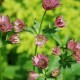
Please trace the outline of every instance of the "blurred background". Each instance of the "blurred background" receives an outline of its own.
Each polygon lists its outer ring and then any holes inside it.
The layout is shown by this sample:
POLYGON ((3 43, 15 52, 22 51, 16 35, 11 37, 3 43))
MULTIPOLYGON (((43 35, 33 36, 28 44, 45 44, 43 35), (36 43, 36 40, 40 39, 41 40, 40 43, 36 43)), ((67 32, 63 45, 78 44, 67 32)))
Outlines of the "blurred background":
MULTIPOLYGON (((35 45, 34 44, 35 42, 34 35, 30 34, 26 32, 22 32, 20 33, 21 43, 18 45, 10 45, 12 44, 7 45, 4 52, 2 56, 4 58, 3 62, 4 72, 4 80, 28 80, 27 78, 27 74, 29 70, 32 70, 32 65, 29 65, 32 63, 31 60, 32 55, 33 57, 35 45), (5 52, 6 50, 6 54, 5 52)), ((68 36, 78 40, 79 42, 80 40, 80 0, 61 0, 61 2, 62 6, 59 7, 54 10, 48 11, 46 15, 44 20, 43 27, 44 29, 50 22, 53 23, 54 23, 56 16, 60 15, 64 16, 64 18, 66 21, 66 28, 62 29, 61 28, 60 36, 63 42, 66 36, 68 36)), ((27 26, 31 26, 29 27, 33 26, 35 17, 40 23, 44 10, 42 7, 42 0, 10 0, 0 0, 0 15, 2 12, 2 14, 10 16, 11 21, 13 21, 17 18, 20 18, 24 20, 27 26)), ((66 72, 66 76, 65 80, 80 80, 80 65, 78 64, 74 64, 71 69, 72 70, 67 69, 66 72)), ((51 48, 56 45, 55 41, 51 40, 49 40, 46 45, 42 48, 38 48, 38 53, 40 53, 44 52, 49 55, 52 53, 51 48)), ((50 63, 51 70, 52 69, 53 69, 57 61, 55 57, 54 59, 54 56, 51 56, 51 60, 55 60, 50 63)))

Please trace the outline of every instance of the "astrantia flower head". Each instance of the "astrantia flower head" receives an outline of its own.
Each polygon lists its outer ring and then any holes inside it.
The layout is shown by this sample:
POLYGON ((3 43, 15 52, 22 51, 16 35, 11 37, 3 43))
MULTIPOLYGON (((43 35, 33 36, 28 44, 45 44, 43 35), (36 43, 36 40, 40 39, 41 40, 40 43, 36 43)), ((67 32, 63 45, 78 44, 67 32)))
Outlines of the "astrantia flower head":
POLYGON ((41 35, 36 36, 36 45, 40 46, 41 47, 47 42, 47 38, 43 35, 39 34, 41 35))
POLYGON ((56 48, 52 48, 52 53, 55 55, 60 55, 60 53, 61 51, 59 47, 54 47, 56 48))
POLYGON ((58 16, 57 18, 56 16, 55 25, 60 28, 65 27, 66 23, 62 16, 58 16))
POLYGON ((28 78, 29 76, 29 80, 36 80, 37 79, 39 75, 35 72, 34 71, 30 71, 28 78))
POLYGON ((14 43, 12 44, 16 44, 20 43, 19 36, 19 34, 15 34, 11 36, 9 40, 10 40, 10 42, 14 43))
POLYGON ((68 43, 68 48, 72 50, 72 51, 75 50, 76 44, 76 43, 72 38, 68 43))
POLYGON ((74 56, 78 63, 80 64, 80 49, 76 49, 74 52, 74 56))
POLYGON ((78 63, 80 64, 80 43, 77 43, 75 48, 73 52, 74 52, 74 56, 78 63))
POLYGON ((41 54, 39 54, 33 57, 33 64, 39 68, 43 69, 47 67, 48 65, 49 60, 48 57, 43 54, 39 55, 41 54))
POLYGON ((23 30, 25 26, 25 24, 23 20, 17 19, 14 23, 14 28, 15 32, 19 32, 23 30))
POLYGON ((0 15, 0 31, 5 32, 7 32, 12 30, 12 23, 11 25, 10 20, 8 16, 0 15))
POLYGON ((50 10, 55 8, 61 5, 59 4, 60 0, 42 0, 43 2, 43 4, 42 5, 45 10, 50 10))
POLYGON ((57 77, 60 73, 60 69, 59 68, 52 71, 52 75, 53 77, 57 77))

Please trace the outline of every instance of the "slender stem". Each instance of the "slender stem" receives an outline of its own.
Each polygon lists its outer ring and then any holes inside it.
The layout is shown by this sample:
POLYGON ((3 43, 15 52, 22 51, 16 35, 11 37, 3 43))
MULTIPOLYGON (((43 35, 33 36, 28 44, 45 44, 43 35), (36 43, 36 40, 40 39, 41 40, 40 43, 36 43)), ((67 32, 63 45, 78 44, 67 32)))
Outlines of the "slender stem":
POLYGON ((57 80, 57 77, 54 79, 57 80))
POLYGON ((46 9, 44 13, 45 14, 43 14, 40 26, 39 31, 39 35, 41 30, 41 29, 44 18, 44 17, 46 13, 46 9))
POLYGON ((35 49, 35 56, 37 53, 38 46, 36 44, 35 49))
POLYGON ((63 80, 65 80, 65 69, 63 69, 63 80))
MULTIPOLYGON (((38 46, 36 44, 35 49, 35 53, 34 53, 36 56, 37 52, 38 46)), ((33 66, 33 70, 35 71, 35 66, 33 66)))
MULTIPOLYGON (((42 17, 41 23, 40 24, 39 33, 37 34, 40 34, 41 29, 44 17, 46 13, 46 11, 45 11, 42 17)), ((37 53, 38 46, 36 44, 35 49, 34 55, 38 54, 37 53)), ((33 70, 35 71, 35 66, 33 66, 33 70)))
POLYGON ((2 67, 2 57, 1 59, 2 53, 2 33, 0 33, 0 80, 3 80, 3 76, 2 71, 3 70, 2 67))

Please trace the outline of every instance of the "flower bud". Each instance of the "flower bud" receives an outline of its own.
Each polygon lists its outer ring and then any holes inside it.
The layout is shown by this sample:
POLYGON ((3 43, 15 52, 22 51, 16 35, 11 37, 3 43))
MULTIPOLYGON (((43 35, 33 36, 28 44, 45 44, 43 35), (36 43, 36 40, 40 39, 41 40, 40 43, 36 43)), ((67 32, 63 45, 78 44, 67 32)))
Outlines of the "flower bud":
POLYGON ((62 16, 58 16, 57 18, 56 16, 55 25, 59 28, 65 27, 66 24, 65 21, 62 16))
POLYGON ((0 15, 0 31, 5 32, 7 32, 12 30, 12 24, 10 22, 10 18, 8 16, 0 15))
POLYGON ((15 34, 11 36, 9 40, 10 40, 10 42, 14 43, 12 44, 16 44, 20 43, 19 36, 18 34, 15 34))
POLYGON ((14 23, 14 28, 15 32, 19 32, 23 30, 25 26, 24 22, 22 21, 24 20, 17 19, 14 23))
POLYGON ((61 51, 59 47, 54 47, 56 48, 52 48, 52 53, 55 55, 60 55, 60 53, 61 51))
POLYGON ((59 68, 52 71, 52 75, 53 77, 57 77, 60 73, 60 69, 59 68))
POLYGON ((30 72, 28 78, 29 76, 29 80, 36 80, 38 77, 39 76, 36 72, 32 71, 30 72))

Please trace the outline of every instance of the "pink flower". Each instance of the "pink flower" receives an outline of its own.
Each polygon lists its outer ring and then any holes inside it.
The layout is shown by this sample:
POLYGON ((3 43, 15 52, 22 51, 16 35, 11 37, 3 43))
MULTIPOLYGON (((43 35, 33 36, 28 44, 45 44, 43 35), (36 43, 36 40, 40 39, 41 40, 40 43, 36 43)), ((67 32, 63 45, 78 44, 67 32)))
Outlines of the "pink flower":
POLYGON ((47 67, 48 65, 49 60, 48 57, 43 54, 40 55, 39 53, 38 55, 33 57, 33 64, 39 68, 43 69, 47 67))
POLYGON ((80 49, 76 49, 74 52, 74 56, 78 63, 80 64, 80 49))
POLYGON ((25 22, 24 24, 23 20, 17 19, 14 23, 14 28, 15 32, 19 32, 23 30, 25 26, 25 22))
POLYGON ((36 36, 36 45, 40 46, 41 47, 47 42, 47 38, 43 35, 40 35, 36 36))
POLYGON ((10 20, 8 16, 0 15, 0 31, 5 32, 7 32, 12 30, 12 23, 11 25, 10 20))
POLYGON ((59 47, 54 47, 56 48, 52 48, 52 51, 54 55, 60 55, 61 50, 60 49, 59 47))
POLYGON ((14 44, 20 43, 19 36, 18 34, 15 34, 11 36, 9 40, 11 41, 9 42, 12 42, 14 44))
POLYGON ((53 77, 57 77, 60 73, 60 69, 59 68, 52 71, 52 75, 53 77))
POLYGON ((39 75, 37 73, 33 71, 32 70, 29 74, 29 80, 36 80, 37 79, 39 75))
POLYGON ((43 4, 42 5, 45 10, 50 10, 55 8, 61 5, 59 4, 60 0, 43 0, 43 4))
POLYGON ((73 52, 74 54, 74 56, 78 63, 80 64, 80 44, 79 41, 76 45, 76 46, 73 52))
POLYGON ((73 40, 70 40, 68 43, 68 48, 72 50, 72 51, 75 50, 76 44, 77 43, 73 40))
POLYGON ((66 24, 65 21, 62 16, 58 16, 57 18, 56 16, 55 25, 60 28, 65 27, 66 24))

